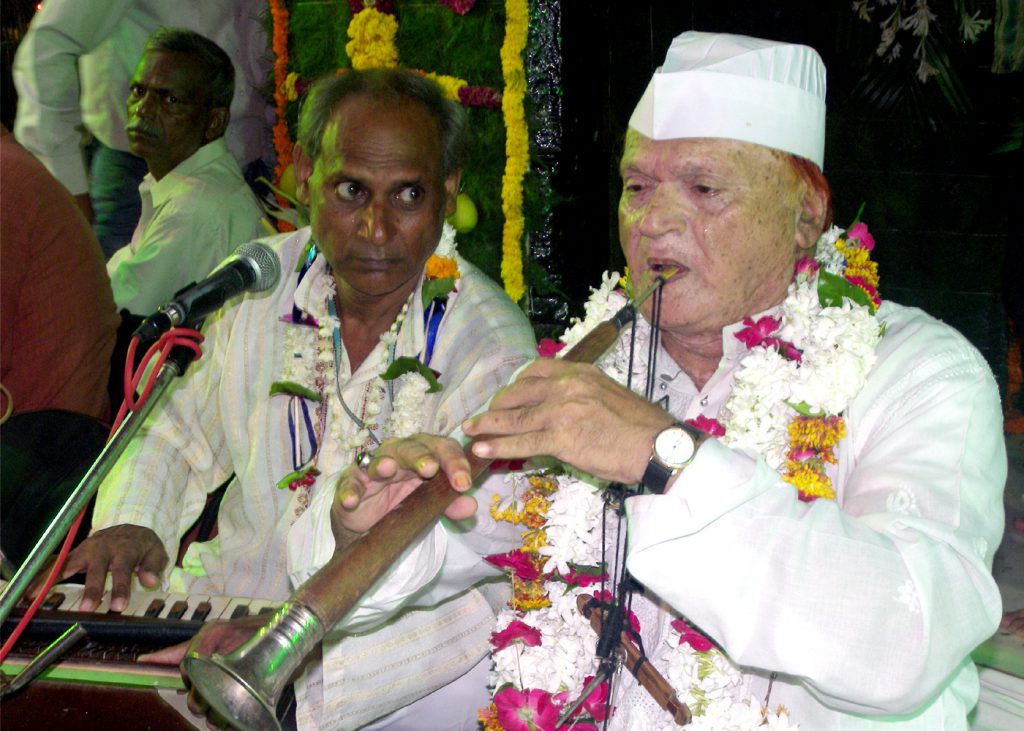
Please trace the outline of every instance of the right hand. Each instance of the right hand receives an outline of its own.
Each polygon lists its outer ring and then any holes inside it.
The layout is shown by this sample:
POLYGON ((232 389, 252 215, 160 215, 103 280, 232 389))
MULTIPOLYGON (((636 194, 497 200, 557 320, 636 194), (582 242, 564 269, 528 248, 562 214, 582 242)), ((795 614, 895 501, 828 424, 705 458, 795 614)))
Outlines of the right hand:
POLYGON ((206 726, 210 729, 226 729, 231 725, 217 714, 191 684, 184 670, 184 660, 186 655, 208 658, 215 654, 226 655, 247 641, 268 623, 269 616, 253 615, 247 617, 226 622, 217 621, 205 624, 191 640, 151 653, 140 655, 137 662, 176 666, 181 666, 182 676, 188 689, 187 705, 191 713, 199 717, 206 717, 206 726))
MULTIPOLYGON (((385 440, 373 453, 373 458, 365 469, 352 465, 342 473, 336 486, 331 518, 336 541, 341 545, 345 535, 358 535, 367 530, 398 505, 425 481, 442 472, 448 477, 450 485, 458 492, 464 492, 472 486, 469 464, 461 446, 452 439, 435 435, 420 433, 406 438, 385 440)), ((449 519, 460 520, 473 516, 476 508, 475 499, 460 495, 445 511, 449 519)))
MULTIPOLYGON (((112 576, 110 611, 119 613, 127 606, 131 591, 131 581, 133 573, 137 574, 142 585, 152 589, 159 585, 162 572, 168 562, 168 556, 160 540, 151 529, 136 525, 121 524, 95 532, 69 554, 60 576, 61 581, 84 571, 86 576, 82 600, 78 611, 91 611, 101 602, 104 591, 107 572, 112 576)), ((45 579, 45 571, 29 587, 28 594, 33 597, 40 590, 45 579)))

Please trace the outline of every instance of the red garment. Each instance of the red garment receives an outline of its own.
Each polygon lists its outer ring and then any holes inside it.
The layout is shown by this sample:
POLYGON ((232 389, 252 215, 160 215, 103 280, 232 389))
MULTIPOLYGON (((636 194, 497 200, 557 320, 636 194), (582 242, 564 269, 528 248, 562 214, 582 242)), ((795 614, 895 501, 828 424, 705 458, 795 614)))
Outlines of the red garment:
POLYGON ((109 420, 108 381, 111 355, 120 318, 116 310, 102 252, 92 230, 71 196, 30 153, 20 146, 8 130, 0 125, 0 381, 6 390, 0 396, 0 414, 5 413, 13 400, 13 413, 49 408, 63 409, 109 420))

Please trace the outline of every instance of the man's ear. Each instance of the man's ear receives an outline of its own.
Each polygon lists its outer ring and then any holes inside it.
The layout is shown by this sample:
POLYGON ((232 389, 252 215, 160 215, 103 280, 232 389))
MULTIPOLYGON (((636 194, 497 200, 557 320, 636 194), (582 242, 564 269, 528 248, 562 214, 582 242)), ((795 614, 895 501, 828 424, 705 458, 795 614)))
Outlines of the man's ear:
POLYGON ((813 249, 824 229, 828 212, 828 195, 826 191, 805 181, 801 182, 802 198, 798 212, 796 228, 796 242, 798 250, 804 251, 813 249))
POLYGON ((204 136, 204 142, 208 143, 223 136, 230 120, 230 113, 228 107, 213 107, 210 111, 204 136))
POLYGON ((310 206, 309 186, 308 182, 314 167, 314 163, 299 144, 295 144, 293 148, 292 158, 296 184, 296 197, 303 205, 310 206))
POLYGON ((461 170, 452 173, 444 179, 445 195, 445 206, 444 213, 445 217, 453 215, 456 209, 457 196, 460 188, 461 176, 461 170))

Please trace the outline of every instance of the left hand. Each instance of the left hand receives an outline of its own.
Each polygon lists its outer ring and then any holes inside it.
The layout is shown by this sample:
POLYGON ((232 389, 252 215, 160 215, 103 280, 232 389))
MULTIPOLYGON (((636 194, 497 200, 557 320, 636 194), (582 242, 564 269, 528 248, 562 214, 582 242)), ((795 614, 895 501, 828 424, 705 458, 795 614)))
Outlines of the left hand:
MULTIPOLYGON (((470 467, 461 446, 454 440, 439 436, 420 433, 407 438, 386 440, 374 451, 372 460, 364 470, 353 464, 341 473, 336 489, 331 518, 336 540, 340 543, 366 531, 392 510, 425 481, 442 471, 455 491, 464 492, 471 487, 470 467)), ((447 517, 457 520, 468 518, 475 514, 476 501, 467 495, 456 498, 446 511, 447 517)))
POLYGON ((467 420, 463 425, 464 434, 480 438, 472 447, 477 456, 498 459, 518 459, 549 455, 597 477, 626 484, 636 484, 642 477, 651 454, 654 435, 675 421, 670 414, 620 385, 593 366, 552 359, 539 359, 523 371, 515 382, 494 397, 487 412, 467 420))
POLYGON ((1024 638, 1024 609, 1013 611, 1009 611, 1004 614, 1000 624, 1000 629, 1007 631, 1021 638, 1024 638))
MULTIPOLYGON (((165 665, 181 666, 186 655, 193 654, 208 657, 215 653, 226 655, 248 640, 268 622, 268 616, 254 615, 227 622, 216 622, 205 625, 191 640, 151 653, 140 655, 137 662, 165 665)), ((189 687, 187 702, 189 710, 198 716, 206 716, 208 728, 228 728, 227 722, 212 712, 208 704, 193 688, 189 687)), ((189 680, 184 675, 187 686, 189 680)))

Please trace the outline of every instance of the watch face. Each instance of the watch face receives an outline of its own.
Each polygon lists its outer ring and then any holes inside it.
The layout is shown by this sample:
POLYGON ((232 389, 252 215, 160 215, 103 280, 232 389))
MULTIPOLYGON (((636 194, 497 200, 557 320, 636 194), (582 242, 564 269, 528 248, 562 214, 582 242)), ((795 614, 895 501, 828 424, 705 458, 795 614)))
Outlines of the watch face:
POLYGON ((692 457, 695 451, 695 444, 693 439, 687 431, 677 425, 666 429, 659 433, 655 441, 654 452, 658 460, 667 466, 676 469, 686 465, 692 457))

